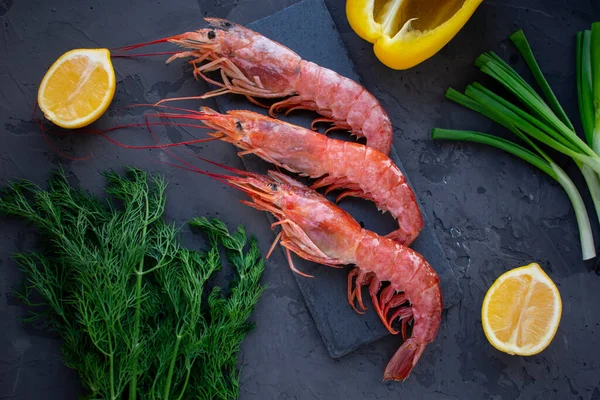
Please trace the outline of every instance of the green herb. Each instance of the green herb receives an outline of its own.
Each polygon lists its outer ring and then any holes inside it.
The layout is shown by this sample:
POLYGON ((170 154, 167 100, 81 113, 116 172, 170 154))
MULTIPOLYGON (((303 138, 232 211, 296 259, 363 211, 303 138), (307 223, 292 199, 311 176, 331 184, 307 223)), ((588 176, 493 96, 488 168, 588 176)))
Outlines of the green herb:
POLYGON ((593 134, 595 121, 594 120, 594 111, 592 83, 591 43, 591 31, 587 30, 586 31, 578 32, 576 38, 576 68, 577 80, 578 98, 581 120, 585 136, 588 144, 593 146, 594 141, 593 134))
POLYGON ((35 312, 29 320, 41 319, 62 336, 65 363, 78 372, 90 399, 183 399, 190 398, 213 399, 237 399, 239 383, 236 361, 240 345, 250 327, 248 320, 263 289, 259 282, 264 265, 255 240, 248 241, 243 227, 230 234, 225 225, 217 219, 196 218, 190 223, 208 236, 209 248, 205 253, 187 249, 178 244, 178 228, 163 221, 166 185, 163 180, 136 169, 130 169, 124 178, 113 172, 105 174, 108 185, 106 191, 113 199, 102 200, 70 186, 62 170, 53 174, 46 191, 27 181, 15 182, 3 191, 0 201, 0 214, 22 217, 40 230, 43 251, 39 253, 23 253, 14 255, 25 274, 26 283, 20 296, 35 312), (208 294, 204 293, 207 281, 221 267, 219 246, 223 246, 228 259, 238 273, 224 296, 222 288, 216 287, 208 294), (38 292, 43 301, 34 303, 32 292, 38 292))
POLYGON ((594 148, 600 155, 600 23, 598 22, 592 24, 589 52, 590 53, 589 57, 591 64, 592 94, 594 116, 593 141, 594 148))
MULTIPOLYGON (((433 129, 432 135, 433 139, 466 140, 486 144, 505 150, 539 168, 556 180, 563 186, 573 205, 578 223, 583 259, 593 258, 596 254, 588 215, 580 194, 568 175, 532 140, 540 142, 572 158, 583 174, 591 194, 599 219, 600 217, 600 182, 597 177, 600 172, 600 156, 591 148, 592 144, 581 139, 576 133, 572 124, 541 71, 523 32, 519 30, 509 37, 522 55, 532 73, 546 100, 541 96, 511 67, 493 52, 484 53, 477 58, 475 64, 482 71, 500 83, 520 102, 521 106, 516 105, 476 82, 467 86, 463 94, 451 88, 445 93, 448 98, 489 118, 505 127, 526 143, 533 151, 527 149, 511 141, 476 132, 433 129)), ((578 82, 585 81, 582 64, 578 63, 578 82)), ((589 98, 591 91, 579 90, 579 98, 589 98)), ((578 43, 578 54, 583 53, 583 34, 578 43)), ((582 115, 588 116, 589 110, 582 110, 582 115)), ((586 131, 586 136, 593 136, 586 131)))

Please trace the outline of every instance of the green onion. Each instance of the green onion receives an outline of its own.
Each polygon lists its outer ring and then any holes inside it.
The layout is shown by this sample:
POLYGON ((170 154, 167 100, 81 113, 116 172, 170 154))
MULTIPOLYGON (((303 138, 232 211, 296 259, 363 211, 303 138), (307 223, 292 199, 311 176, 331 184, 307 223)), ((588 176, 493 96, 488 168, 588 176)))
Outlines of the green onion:
POLYGON ((539 95, 533 94, 534 90, 524 80, 514 78, 513 74, 505 72, 505 68, 509 68, 514 74, 518 74, 514 69, 506 64, 502 65, 495 59, 490 57, 485 57, 479 63, 483 72, 493 77, 521 101, 533 114, 531 117, 538 119, 553 130, 554 135, 561 135, 570 142, 572 143, 574 150, 600 160, 600 158, 575 132, 565 124, 543 100, 539 95))
POLYGON ((590 56, 591 66, 592 88, 593 93, 592 93, 594 117, 593 144, 594 150, 600 155, 600 23, 597 22, 592 24, 590 43, 590 56))
POLYGON ((541 157, 526 148, 508 140, 484 133, 468 131, 452 130, 436 128, 432 130, 432 139, 467 141, 489 145, 506 151, 520 158, 541 170, 557 181, 563 188, 567 194, 573 206, 578 224, 582 251, 582 256, 584 260, 592 259, 596 256, 593 237, 587 211, 581 195, 572 181, 564 171, 555 163, 540 149, 534 145, 541 157))
MULTIPOLYGON (((599 154, 600 141, 598 139, 598 130, 593 128, 598 125, 596 118, 600 115, 595 106, 593 83, 593 69, 598 70, 599 66, 595 63, 595 68, 592 68, 592 32, 595 26, 595 38, 596 49, 595 53, 598 53, 597 47, 600 43, 598 43, 599 27, 597 23, 592 25, 592 31, 587 30, 577 33, 576 40, 576 67, 577 89, 579 108, 581 121, 585 137, 588 144, 599 154)), ((597 212, 600 217, 600 181, 597 174, 592 173, 588 166, 579 166, 589 188, 592 199, 597 212)), ((597 72, 595 77, 599 77, 597 72)))
POLYGON ((561 121, 569 127, 573 132, 575 130, 572 124, 549 85, 537 63, 527 40, 522 30, 519 30, 510 36, 510 39, 521 53, 525 61, 532 73, 535 79, 554 112, 557 114, 561 121))
POLYGON ((576 57, 577 65, 577 78, 578 100, 581 120, 586 139, 589 145, 593 147, 594 113, 592 94, 592 73, 590 56, 591 54, 590 49, 591 31, 587 30, 582 32, 577 32, 577 45, 576 49, 577 53, 576 57))
POLYGON ((564 171, 538 146, 538 142, 572 158, 584 177, 592 198, 597 215, 600 219, 600 111, 600 24, 595 23, 591 31, 581 32, 577 35, 577 81, 580 112, 586 140, 580 138, 540 69, 523 31, 519 30, 509 37, 522 55, 544 97, 540 96, 514 69, 493 52, 484 53, 476 59, 475 64, 481 71, 495 79, 517 99, 520 105, 515 104, 476 82, 466 86, 464 94, 451 88, 446 92, 446 97, 489 118, 508 129, 535 151, 531 151, 511 141, 482 133, 433 129, 433 139, 467 140, 494 146, 519 157, 545 172, 562 185, 573 205, 579 226, 583 259, 595 257, 595 253, 589 219, 579 192, 564 171))

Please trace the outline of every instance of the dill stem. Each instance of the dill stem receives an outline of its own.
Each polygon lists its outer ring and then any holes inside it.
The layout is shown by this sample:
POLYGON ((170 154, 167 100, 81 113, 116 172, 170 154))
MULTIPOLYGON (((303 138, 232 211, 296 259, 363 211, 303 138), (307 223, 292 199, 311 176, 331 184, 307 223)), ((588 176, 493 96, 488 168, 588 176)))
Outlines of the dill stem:
POLYGON ((135 400, 137 393, 137 377, 138 373, 137 369, 138 359, 138 352, 141 316, 141 299, 142 281, 144 268, 145 250, 145 244, 147 232, 149 213, 149 207, 147 193, 145 196, 145 217, 142 235, 143 241, 142 246, 144 249, 136 275, 136 307, 134 321, 133 346, 133 360, 132 364, 135 366, 136 370, 134 370, 129 387, 129 400, 135 400))
MULTIPOLYGON (((139 334, 141 315, 141 293, 143 264, 143 260, 142 260, 137 274, 136 289, 136 301, 135 320, 133 339, 133 363, 137 369, 137 349, 139 345, 139 334)), ((137 370, 134 370, 131 380, 129 388, 129 400, 136 400, 137 382, 137 370)), ((144 227, 144 231, 146 230, 144 227)))
POLYGON ((190 364, 187 368, 187 371, 185 380, 180 394, 177 400, 181 400, 183 397, 187 388, 187 387, 191 373, 191 366, 190 364))
MULTIPOLYGON (((158 269, 163 267, 162 260, 159 262, 153 267, 148 270, 143 271, 141 274, 141 275, 145 275, 150 273, 158 269)), ((164 260, 164 255, 163 258, 164 260)))
POLYGON ((179 346, 182 338, 181 331, 177 333, 176 340, 171 360, 166 382, 165 387, 163 398, 166 400, 170 399, 169 398, 171 383, 175 364, 178 353, 179 346))
POLYGON ((111 400, 115 400, 116 398, 115 392, 114 375, 114 352, 110 333, 108 337, 109 339, 109 347, 110 351, 109 358, 109 367, 110 373, 109 371, 110 381, 110 395, 111 400))

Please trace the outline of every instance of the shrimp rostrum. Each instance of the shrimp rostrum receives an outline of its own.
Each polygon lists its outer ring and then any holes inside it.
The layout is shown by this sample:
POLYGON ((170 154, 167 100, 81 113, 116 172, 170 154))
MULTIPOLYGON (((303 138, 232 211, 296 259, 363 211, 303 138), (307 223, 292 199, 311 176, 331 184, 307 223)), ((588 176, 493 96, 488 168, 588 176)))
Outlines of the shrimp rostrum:
POLYGON ((347 265, 356 266, 350 271, 348 293, 350 302, 364 308, 361 296, 361 286, 367 286, 374 306, 380 318, 393 333, 400 333, 392 328, 392 323, 402 321, 401 331, 405 340, 385 368, 384 380, 403 380, 407 378, 427 345, 435 339, 441 321, 442 301, 438 275, 422 256, 413 250, 392 240, 365 229, 349 214, 320 194, 286 175, 270 171, 268 176, 226 168, 236 173, 236 176, 211 174, 186 163, 189 169, 218 179, 247 193, 251 200, 244 203, 256 209, 269 212, 278 219, 271 227, 280 226, 281 230, 277 236, 270 251, 279 242, 285 249, 290 267, 297 272, 293 264, 291 253, 310 261, 336 267, 347 265), (412 324, 412 331, 409 338, 407 334, 407 325, 412 324))
POLYGON ((182 46, 184 50, 171 56, 166 62, 179 58, 191 58, 190 62, 194 68, 194 75, 220 88, 196 98, 207 98, 227 93, 242 94, 254 103, 261 105, 255 98, 283 99, 270 106, 270 113, 273 117, 277 111, 301 109, 314 110, 322 116, 313 121, 333 124, 333 129, 349 130, 358 137, 365 137, 368 145, 387 155, 391 148, 393 133, 390 119, 376 98, 360 84, 331 70, 304 59, 290 49, 252 30, 226 20, 214 18, 205 18, 210 27, 142 44, 123 47, 122 52, 150 44, 169 42, 182 46), (220 70, 222 83, 207 77, 205 73, 220 70))

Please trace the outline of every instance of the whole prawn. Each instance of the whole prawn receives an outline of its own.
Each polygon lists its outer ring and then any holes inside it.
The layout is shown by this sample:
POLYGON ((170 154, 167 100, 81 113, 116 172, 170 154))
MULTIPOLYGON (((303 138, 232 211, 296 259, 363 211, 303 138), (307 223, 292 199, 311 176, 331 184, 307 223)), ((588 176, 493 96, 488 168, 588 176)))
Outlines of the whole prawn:
POLYGON ((362 308, 361 287, 368 284, 370 296, 380 318, 392 333, 398 334, 390 325, 397 319, 402 320, 402 333, 405 340, 388 364, 384 373, 384 380, 405 380, 419 359, 426 346, 435 339, 441 321, 442 301, 438 275, 421 255, 409 248, 361 227, 352 216, 328 200, 322 195, 284 174, 271 171, 268 176, 223 167, 237 174, 232 176, 208 173, 186 162, 187 167, 179 167, 211 176, 247 193, 252 201, 242 201, 253 208, 271 213, 278 219, 271 227, 280 226, 281 230, 270 249, 268 256, 278 242, 286 249, 287 258, 292 270, 298 272, 294 266, 290 252, 310 261, 336 267, 352 264, 356 266, 349 274, 348 298, 352 305, 356 300, 362 308), (406 325, 412 321, 412 332, 410 338, 406 338, 406 325))
POLYGON ((413 191, 400 170, 388 156, 374 149, 358 143, 333 139, 313 131, 256 113, 243 110, 228 111, 227 114, 221 114, 204 106, 200 112, 190 111, 184 114, 164 113, 160 115, 169 117, 201 120, 204 125, 215 130, 211 135, 233 144, 242 150, 239 155, 254 154, 263 159, 289 171, 313 178, 320 178, 310 187, 315 188, 327 187, 326 192, 342 188, 346 189, 337 197, 337 201, 347 196, 361 197, 373 201, 380 210, 389 211, 399 224, 399 228, 386 236, 408 246, 413 242, 423 227, 423 219, 413 191))
POLYGON ((326 122, 333 124, 332 129, 350 130, 355 136, 367 138, 367 145, 388 155, 391 147, 393 132, 389 117, 375 97, 358 83, 333 71, 303 59, 290 49, 260 34, 242 26, 223 19, 205 18, 210 27, 146 43, 122 47, 121 52, 151 44, 169 42, 182 46, 185 50, 174 54, 168 59, 167 63, 177 58, 193 57, 190 62, 194 67, 194 77, 199 77, 221 88, 197 97, 203 99, 227 93, 235 93, 244 95, 253 102, 260 105, 254 98, 286 98, 270 106, 271 117, 281 110, 309 109, 321 114, 322 118, 315 119, 313 123, 326 122), (220 70, 222 83, 209 78, 204 73, 220 70))

